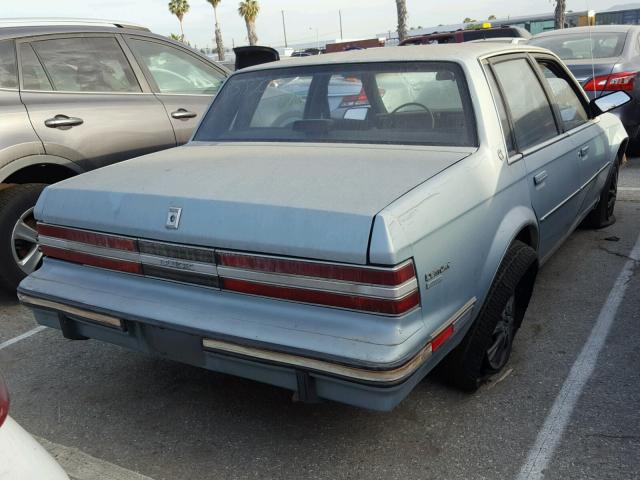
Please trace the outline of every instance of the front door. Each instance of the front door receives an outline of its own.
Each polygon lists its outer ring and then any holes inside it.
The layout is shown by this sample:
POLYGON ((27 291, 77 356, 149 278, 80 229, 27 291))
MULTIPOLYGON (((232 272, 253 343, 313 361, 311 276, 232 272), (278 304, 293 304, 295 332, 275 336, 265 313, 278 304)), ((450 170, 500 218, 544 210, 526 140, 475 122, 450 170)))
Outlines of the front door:
POLYGON ((570 77, 564 68, 553 58, 547 55, 538 54, 536 60, 554 98, 564 131, 568 133, 571 139, 579 168, 581 205, 580 209, 581 217, 588 213, 598 201, 609 171, 608 144, 606 134, 599 124, 599 118, 590 119, 587 112, 588 104, 586 99, 580 88, 570 77))
POLYGON ((44 37, 22 41, 18 45, 21 79, 21 97, 36 132, 43 142, 46 153, 62 157, 78 163, 88 170, 176 145, 174 134, 163 105, 139 79, 114 35, 95 35, 44 37))
POLYGON ((164 105, 172 123, 178 145, 188 142, 226 76, 226 72, 185 49, 163 41, 146 37, 128 36, 126 41, 145 73, 157 96, 164 105))

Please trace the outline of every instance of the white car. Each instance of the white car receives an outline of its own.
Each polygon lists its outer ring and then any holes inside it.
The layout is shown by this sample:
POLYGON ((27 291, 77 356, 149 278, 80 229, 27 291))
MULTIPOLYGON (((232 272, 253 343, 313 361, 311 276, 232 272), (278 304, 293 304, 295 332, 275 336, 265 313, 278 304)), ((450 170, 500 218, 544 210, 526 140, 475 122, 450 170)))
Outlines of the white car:
POLYGON ((32 436, 8 415, 9 405, 9 396, 6 385, 0 375, 0 480, 69 480, 69 478, 61 467, 32 436))

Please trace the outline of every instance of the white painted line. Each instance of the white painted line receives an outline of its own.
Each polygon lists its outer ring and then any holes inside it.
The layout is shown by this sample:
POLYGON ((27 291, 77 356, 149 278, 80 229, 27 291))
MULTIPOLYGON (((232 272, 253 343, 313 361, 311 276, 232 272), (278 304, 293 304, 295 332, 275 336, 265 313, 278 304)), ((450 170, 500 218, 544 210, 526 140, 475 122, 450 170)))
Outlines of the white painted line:
POLYGON ((38 326, 24 333, 6 341, 0 344, 0 350, 1 350, 10 346, 37 333, 47 328, 48 327, 42 326, 38 326))
POLYGON ((534 445, 529 452, 526 462, 522 467, 517 478, 519 480, 535 480, 542 479, 546 468, 551 460, 571 416, 573 410, 586 383, 595 369, 597 358, 605 342, 634 271, 635 266, 640 259, 640 236, 639 236, 626 263, 617 278, 601 310, 590 335, 573 365, 570 372, 554 402, 534 445))
POLYGON ((640 191, 640 187, 618 187, 618 190, 623 191, 640 191))
POLYGON ((40 444, 53 456, 72 479, 77 480, 153 480, 152 478, 124 468, 101 459, 96 458, 77 449, 54 443, 39 437, 35 437, 40 444))

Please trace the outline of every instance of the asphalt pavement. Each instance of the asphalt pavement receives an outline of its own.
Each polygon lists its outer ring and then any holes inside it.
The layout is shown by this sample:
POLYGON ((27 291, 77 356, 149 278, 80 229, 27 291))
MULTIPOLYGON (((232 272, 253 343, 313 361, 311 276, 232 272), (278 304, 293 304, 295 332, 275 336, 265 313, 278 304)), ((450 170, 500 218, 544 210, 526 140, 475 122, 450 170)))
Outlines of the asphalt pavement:
POLYGON ((523 469, 533 457, 545 479, 640 479, 640 265, 629 257, 640 236, 640 159, 632 159, 622 172, 616 224, 599 231, 577 230, 542 269, 511 360, 504 372, 471 396, 451 389, 432 374, 426 379, 391 413, 375 413, 329 402, 312 405, 292 402, 289 391, 155 358, 95 341, 69 341, 53 330, 32 331, 36 325, 29 311, 7 296, 0 297, 0 365, 12 395, 11 415, 45 445, 78 480, 104 478, 124 480, 273 478, 278 479, 523 479, 523 469), (28 336, 4 347, 5 343, 26 332, 28 336), (540 439, 554 440, 541 449, 536 449, 540 439))

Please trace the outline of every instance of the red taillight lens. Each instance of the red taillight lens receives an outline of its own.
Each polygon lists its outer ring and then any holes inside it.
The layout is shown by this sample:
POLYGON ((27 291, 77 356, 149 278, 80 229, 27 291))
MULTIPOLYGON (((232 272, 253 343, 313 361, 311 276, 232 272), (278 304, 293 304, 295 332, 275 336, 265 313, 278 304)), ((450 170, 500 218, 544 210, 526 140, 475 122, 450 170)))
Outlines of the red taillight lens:
POLYGON ((9 395, 7 387, 1 375, 0 376, 0 425, 1 427, 5 420, 8 415, 10 399, 9 400, 9 395))
POLYGON ((308 261, 294 260, 227 252, 219 252, 218 257, 218 265, 264 272, 303 276, 358 283, 389 286, 402 284, 415 277, 415 270, 412 262, 408 262, 395 269, 370 268, 308 261))
POLYGON ((602 91, 613 91, 620 90, 629 91, 633 90, 636 76, 636 72, 622 72, 613 74, 595 77, 588 81, 583 88, 586 92, 595 91, 599 92, 602 91))
POLYGON ((404 297, 396 299, 378 298, 354 295, 349 295, 327 291, 306 289, 259 283, 227 278, 223 278, 222 283, 223 290, 306 303, 391 315, 400 315, 416 307, 419 303, 419 295, 416 289, 404 297))
POLYGON ((137 251, 136 240, 128 238, 86 231, 44 224, 37 224, 38 236, 45 236, 87 244, 104 248, 109 248, 130 251, 137 251))
POLYGON ((42 245, 41 249, 44 255, 50 257, 59 259, 75 263, 129 273, 142 274, 142 265, 139 263, 116 259, 74 251, 64 249, 60 248, 42 245))

